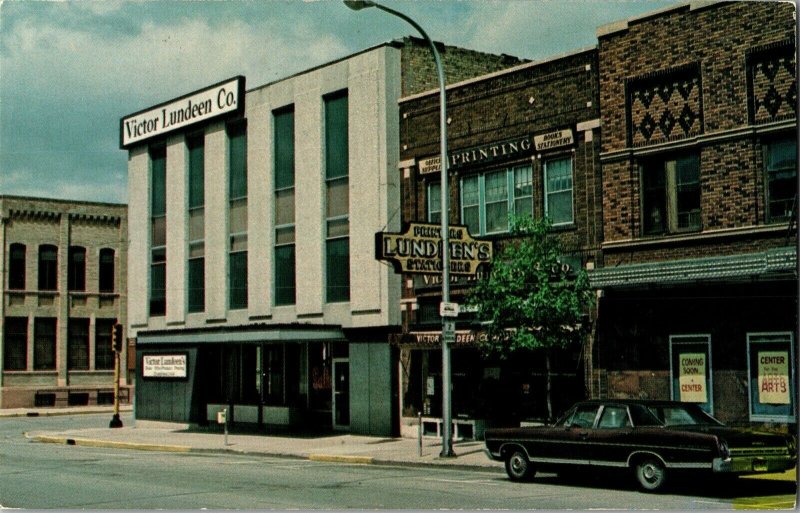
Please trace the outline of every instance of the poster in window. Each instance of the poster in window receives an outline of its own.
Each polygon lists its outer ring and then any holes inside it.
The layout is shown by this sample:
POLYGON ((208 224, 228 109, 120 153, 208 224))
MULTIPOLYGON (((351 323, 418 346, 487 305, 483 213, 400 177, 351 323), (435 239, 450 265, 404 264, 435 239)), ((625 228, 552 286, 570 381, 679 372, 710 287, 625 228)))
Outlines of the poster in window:
POLYGON ((684 402, 701 403, 707 403, 706 368, 706 355, 703 353, 682 353, 679 357, 679 379, 680 401, 684 402))
POLYGON ((789 354, 785 351, 760 351, 757 356, 758 362, 758 380, 759 402, 763 404, 790 404, 789 387, 789 354))

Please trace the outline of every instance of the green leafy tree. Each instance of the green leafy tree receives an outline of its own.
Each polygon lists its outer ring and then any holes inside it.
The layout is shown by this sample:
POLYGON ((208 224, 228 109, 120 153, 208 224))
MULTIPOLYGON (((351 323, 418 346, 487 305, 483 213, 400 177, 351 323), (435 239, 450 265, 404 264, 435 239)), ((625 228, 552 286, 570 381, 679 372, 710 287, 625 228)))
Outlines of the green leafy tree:
POLYGON ((586 334, 585 315, 595 300, 584 269, 577 270, 577 275, 570 276, 559 260, 562 253, 558 238, 550 231, 550 223, 545 219, 533 219, 529 217, 512 218, 512 237, 494 260, 489 277, 477 283, 466 302, 477 309, 477 319, 486 326, 487 338, 482 347, 485 354, 492 354, 504 358, 522 350, 542 349, 545 357, 547 410, 549 419, 553 418, 551 394, 550 356, 553 350, 580 344, 586 334))

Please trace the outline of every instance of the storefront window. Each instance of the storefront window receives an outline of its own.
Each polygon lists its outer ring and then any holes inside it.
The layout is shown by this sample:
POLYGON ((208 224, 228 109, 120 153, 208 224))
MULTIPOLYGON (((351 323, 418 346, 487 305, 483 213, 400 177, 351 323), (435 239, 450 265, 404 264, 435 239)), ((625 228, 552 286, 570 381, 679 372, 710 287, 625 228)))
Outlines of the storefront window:
POLYGON ((795 408, 793 334, 788 332, 783 333, 752 333, 747 335, 748 354, 749 408, 750 420, 757 421, 794 422, 795 408))
POLYGON ((672 385, 672 400, 699 404, 708 413, 713 414, 713 400, 712 371, 709 335, 672 335, 670 340, 671 379, 672 385))
POLYGON ((310 390, 309 405, 312 410, 319 410, 330 411, 332 408, 332 387, 331 378, 332 364, 331 343, 323 343, 309 344, 308 351, 310 390))

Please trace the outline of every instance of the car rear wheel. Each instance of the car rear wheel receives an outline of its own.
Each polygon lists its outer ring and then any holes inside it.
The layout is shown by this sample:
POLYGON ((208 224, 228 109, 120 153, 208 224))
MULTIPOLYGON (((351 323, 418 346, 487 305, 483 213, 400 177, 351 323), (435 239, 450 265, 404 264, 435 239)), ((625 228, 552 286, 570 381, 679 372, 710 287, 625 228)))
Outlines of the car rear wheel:
POLYGON ((639 485, 644 491, 653 492, 663 489, 666 479, 666 470, 663 463, 657 458, 649 457, 638 461, 635 466, 635 475, 639 485))
POLYGON ((508 453, 505 462, 505 467, 509 478, 513 481, 526 481, 532 479, 535 473, 535 470, 532 463, 529 461, 525 452, 520 449, 514 449, 508 453))

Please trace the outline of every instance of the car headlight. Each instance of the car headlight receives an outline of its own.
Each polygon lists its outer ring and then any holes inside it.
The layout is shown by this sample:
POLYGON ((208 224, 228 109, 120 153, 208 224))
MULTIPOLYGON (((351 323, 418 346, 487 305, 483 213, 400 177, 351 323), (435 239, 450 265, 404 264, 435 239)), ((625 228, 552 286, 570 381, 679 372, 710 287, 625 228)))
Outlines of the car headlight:
POLYGON ((791 435, 787 437, 787 447, 790 455, 795 454, 797 450, 797 446, 795 437, 791 435))
POLYGON ((723 460, 726 460, 730 458, 730 452, 729 447, 726 441, 722 439, 720 439, 718 444, 719 446, 720 455, 723 460))

